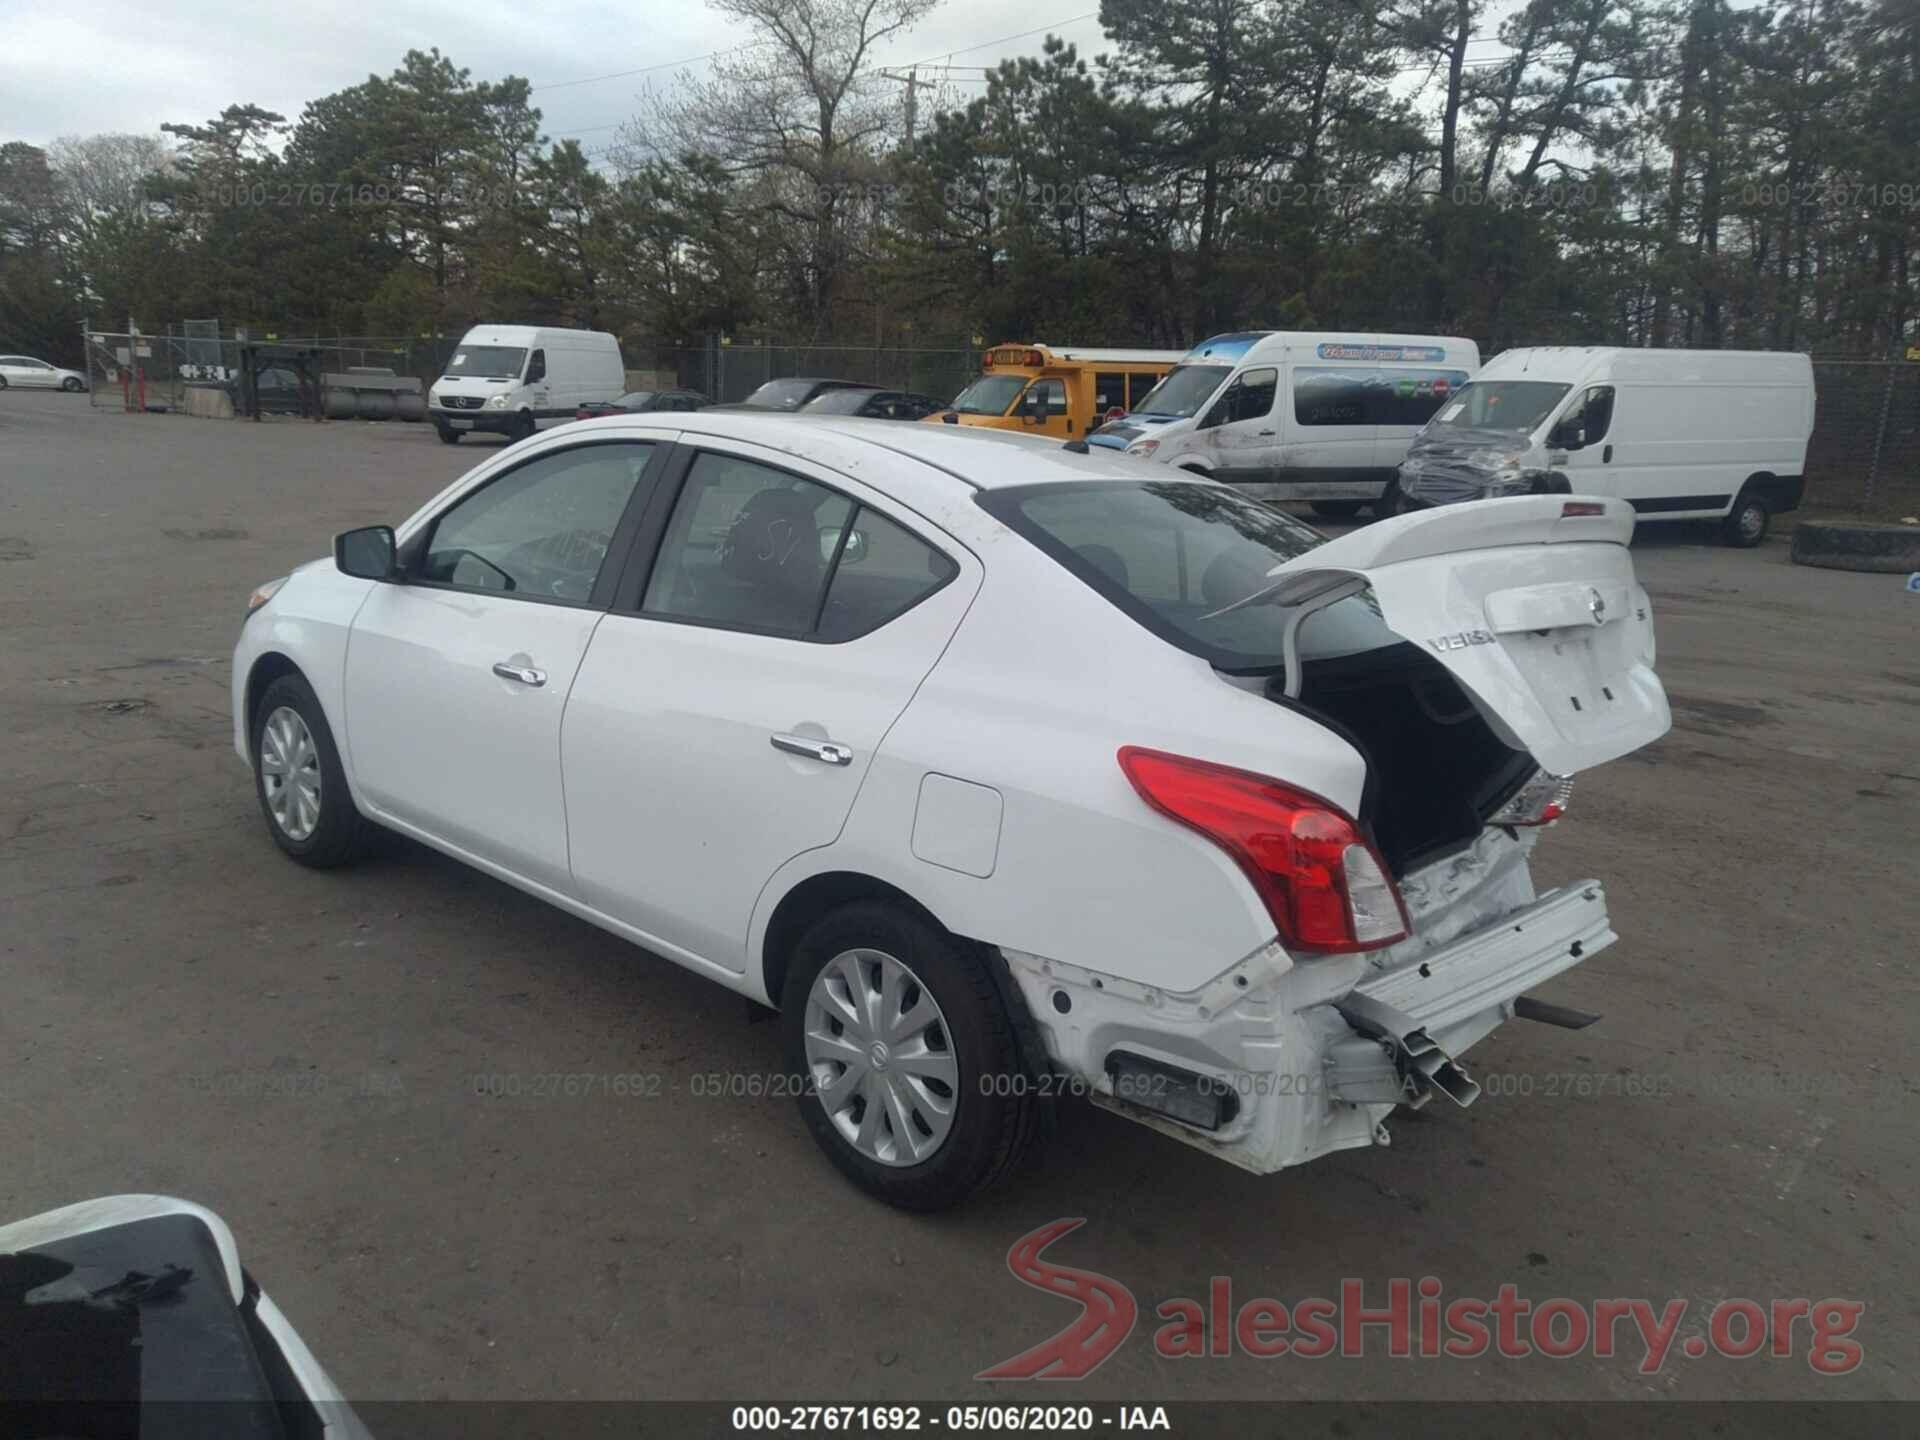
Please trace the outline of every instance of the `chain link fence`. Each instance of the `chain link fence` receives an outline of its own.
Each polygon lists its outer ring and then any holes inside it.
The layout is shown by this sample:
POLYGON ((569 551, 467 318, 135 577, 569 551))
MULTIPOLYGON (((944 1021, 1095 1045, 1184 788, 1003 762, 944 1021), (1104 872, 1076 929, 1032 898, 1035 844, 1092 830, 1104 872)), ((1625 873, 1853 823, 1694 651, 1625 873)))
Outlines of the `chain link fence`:
POLYGON ((1920 362, 1818 359, 1814 360, 1816 419, 1807 461, 1807 504, 1811 507, 1900 516, 1920 514, 1920 362))

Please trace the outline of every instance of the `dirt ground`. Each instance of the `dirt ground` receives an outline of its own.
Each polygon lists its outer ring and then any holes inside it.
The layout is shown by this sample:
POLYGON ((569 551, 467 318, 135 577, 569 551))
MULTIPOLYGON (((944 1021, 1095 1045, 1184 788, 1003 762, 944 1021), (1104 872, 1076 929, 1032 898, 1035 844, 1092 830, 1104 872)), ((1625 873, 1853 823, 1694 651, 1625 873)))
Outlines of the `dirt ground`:
POLYGON ((1582 1033, 1512 1023, 1468 1057, 1487 1098, 1392 1122, 1393 1144, 1264 1179, 1234 1171, 1107 1114, 1069 1105, 1042 1166, 954 1215, 913 1219, 863 1199, 816 1152, 788 1101, 702 1094, 709 1070, 778 1071, 777 1034, 736 996, 411 844, 345 873, 310 873, 274 850, 229 737, 228 660, 247 592, 358 524, 399 520, 495 445, 442 446, 424 425, 227 423, 89 410, 82 397, 0 394, 0 976, 0 1218, 118 1191, 170 1192, 210 1205, 233 1225, 247 1263, 354 1398, 1032 1399, 1035 1387, 989 1387, 972 1377, 1065 1325, 1073 1307, 1016 1283, 1005 1261, 1015 1239, 1056 1217, 1087 1217, 1048 1257, 1114 1277, 1140 1300, 1140 1329, 1097 1373, 1042 1400, 1920 1398, 1915 1075, 1920 604, 1903 579, 1793 568, 1781 539, 1742 553, 1672 529, 1643 536, 1634 557, 1653 595, 1675 727, 1658 745, 1579 780, 1571 815, 1540 846, 1541 884, 1598 876, 1621 941, 1544 992, 1606 1018, 1582 1033), (1211 1276, 1230 1276, 1235 1298, 1335 1296, 1351 1277, 1379 1304, 1392 1277, 1438 1277, 1445 1296, 1638 1297, 1691 1302, 1664 1369, 1643 1375, 1633 1343, 1611 1356, 1396 1360, 1377 1336, 1361 1358, 1170 1361, 1154 1353, 1155 1305, 1207 1293, 1211 1276), (1816 1374, 1802 1327, 1790 1358, 1691 1356, 1713 1303, 1732 1297, 1863 1301, 1848 1373, 1816 1374), (485 1093, 552 1074, 662 1076, 657 1093, 485 1093))

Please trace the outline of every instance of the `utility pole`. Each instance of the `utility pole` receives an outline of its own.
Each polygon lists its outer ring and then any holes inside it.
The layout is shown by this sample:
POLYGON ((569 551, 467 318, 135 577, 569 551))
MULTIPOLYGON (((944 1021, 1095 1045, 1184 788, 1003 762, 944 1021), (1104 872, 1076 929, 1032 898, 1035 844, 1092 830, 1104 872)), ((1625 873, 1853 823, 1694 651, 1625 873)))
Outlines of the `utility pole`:
POLYGON ((879 78, 906 85, 905 113, 905 139, 907 148, 911 150, 915 140, 917 111, 917 67, 902 75, 887 71, 875 72, 879 78))

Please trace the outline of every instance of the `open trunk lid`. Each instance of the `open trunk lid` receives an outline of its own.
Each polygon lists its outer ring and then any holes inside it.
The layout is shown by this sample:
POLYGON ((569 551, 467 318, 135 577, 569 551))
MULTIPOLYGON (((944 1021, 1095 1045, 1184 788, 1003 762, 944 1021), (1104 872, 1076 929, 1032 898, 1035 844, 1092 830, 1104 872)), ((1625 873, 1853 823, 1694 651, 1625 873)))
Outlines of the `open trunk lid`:
POLYGON ((1290 633, 1312 612, 1364 586, 1371 591, 1385 625, 1444 664, 1507 744, 1528 751, 1545 770, 1565 776, 1624 755, 1662 736, 1671 725, 1667 698, 1652 666, 1654 647, 1650 602, 1637 581, 1628 546, 1635 525, 1631 506, 1620 500, 1552 495, 1516 497, 1423 511, 1381 521, 1328 542, 1269 571, 1270 584, 1242 603, 1274 603, 1290 609, 1290 633))

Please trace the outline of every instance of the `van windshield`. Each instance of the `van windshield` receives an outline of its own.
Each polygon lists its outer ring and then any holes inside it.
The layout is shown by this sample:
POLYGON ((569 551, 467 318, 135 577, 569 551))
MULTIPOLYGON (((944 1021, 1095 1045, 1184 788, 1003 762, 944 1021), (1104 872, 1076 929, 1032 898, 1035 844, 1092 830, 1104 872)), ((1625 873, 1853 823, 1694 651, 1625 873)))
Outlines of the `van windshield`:
POLYGON ((1026 377, 1012 374, 984 375, 965 388, 949 407, 962 414, 1004 416, 1026 386, 1026 377))
POLYGON ((522 372, 527 352, 524 347, 482 346, 468 346, 456 351, 448 367, 447 374, 453 377, 475 376, 485 378, 518 378, 522 372))
POLYGON ((1433 429, 1470 429, 1493 430, 1522 434, 1530 432, 1550 413, 1571 387, 1566 384, 1537 381, 1475 381, 1468 383, 1451 402, 1436 413, 1429 425, 1433 429))
POLYGON ((1177 418, 1189 418, 1196 414, 1232 372, 1232 367, 1223 365, 1182 365, 1176 367, 1133 408, 1133 414, 1177 418))

